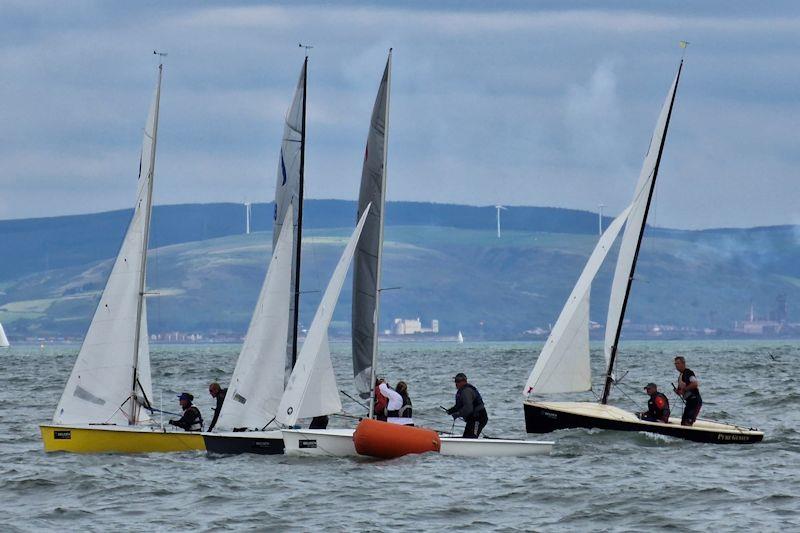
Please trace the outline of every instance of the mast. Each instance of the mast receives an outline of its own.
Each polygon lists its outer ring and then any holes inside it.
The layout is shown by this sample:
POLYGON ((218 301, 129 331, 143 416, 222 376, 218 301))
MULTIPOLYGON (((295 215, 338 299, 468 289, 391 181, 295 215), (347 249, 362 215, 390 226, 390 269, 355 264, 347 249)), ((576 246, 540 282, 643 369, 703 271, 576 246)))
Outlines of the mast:
POLYGON ((143 311, 145 296, 147 257, 152 207, 152 194, 156 152, 160 102, 160 98, 163 64, 159 64, 158 80, 155 103, 152 144, 152 149, 150 153, 150 170, 147 184, 148 192, 146 196, 145 217, 141 253, 141 269, 138 282, 138 298, 136 316, 136 325, 134 343, 132 380, 130 401, 131 407, 128 419, 129 425, 135 425, 138 419, 139 406, 136 400, 136 390, 139 382, 138 371, 143 311))
MULTIPOLYGON (((382 176, 379 233, 379 245, 377 251, 377 263, 375 297, 375 311, 373 319, 373 344, 371 368, 370 374, 371 396, 374 396, 374 385, 376 377, 376 365, 378 353, 378 345, 381 283, 382 273, 382 257, 384 234, 385 206, 387 171, 388 138, 391 80, 391 70, 392 48, 390 48, 387 63, 386 104, 384 122, 384 136, 382 170, 382 176)), ((369 404, 369 419, 374 416, 374 397, 371 397, 369 404)))
POLYGON ((306 112, 307 90, 307 76, 308 56, 306 54, 303 69, 303 90, 302 113, 301 147, 300 154, 300 167, 299 174, 297 234, 296 253, 295 261, 296 265, 294 274, 295 278, 294 304, 292 336, 292 368, 295 365, 298 353, 297 345, 298 337, 299 313, 300 281, 302 237, 303 200, 304 190, 304 170, 306 138, 306 112))
POLYGON ((613 369, 617 352, 624 318, 636 267, 654 190, 665 143, 683 64, 683 60, 681 60, 675 82, 675 87, 671 98, 657 157, 645 207, 644 216, 639 230, 637 242, 627 282, 626 289, 611 351, 606 375, 603 393, 601 399, 601 404, 607 403, 613 381, 613 369))

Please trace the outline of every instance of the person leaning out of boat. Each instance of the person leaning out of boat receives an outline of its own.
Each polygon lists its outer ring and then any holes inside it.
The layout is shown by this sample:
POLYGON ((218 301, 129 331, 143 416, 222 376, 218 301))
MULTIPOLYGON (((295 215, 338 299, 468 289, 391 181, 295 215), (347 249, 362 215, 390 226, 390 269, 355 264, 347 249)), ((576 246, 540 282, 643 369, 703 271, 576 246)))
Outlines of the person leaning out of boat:
POLYGON ((648 410, 637 414, 640 419, 647 421, 668 423, 670 414, 669 400, 666 395, 658 391, 657 384, 650 382, 643 388, 649 396, 648 405, 648 410))
POLYGON ((402 400, 402 404, 398 412, 398 416, 395 420, 389 419, 388 421, 398 424, 412 426, 414 425, 413 420, 412 403, 409 396, 407 383, 403 381, 399 381, 396 385, 394 391, 399 394, 402 400))
POLYGON ((176 419, 169 420, 169 424, 179 427, 187 431, 202 431, 203 421, 199 409, 192 404, 193 396, 194 395, 184 392, 178 396, 180 404, 183 410, 183 413, 180 419, 174 420, 176 419))
POLYGON ((477 438, 480 434, 488 422, 488 415, 480 393, 477 388, 468 382, 466 375, 462 373, 458 373, 454 378, 454 382, 457 389, 455 400, 455 405, 446 411, 455 419, 463 418, 466 423, 465 429, 463 435, 464 438, 477 438))
POLYGON ((696 420, 702 406, 702 399, 699 389, 699 381, 695 373, 690 369, 686 367, 685 357, 677 355, 674 359, 674 364, 676 369, 679 373, 678 384, 676 390, 677 394, 683 398, 685 404, 682 418, 681 425, 689 426, 693 425, 696 420))
POLYGON ((213 408, 214 414, 207 432, 212 432, 217 423, 228 389, 224 389, 216 382, 209 384, 209 393, 216 401, 216 407, 213 408))

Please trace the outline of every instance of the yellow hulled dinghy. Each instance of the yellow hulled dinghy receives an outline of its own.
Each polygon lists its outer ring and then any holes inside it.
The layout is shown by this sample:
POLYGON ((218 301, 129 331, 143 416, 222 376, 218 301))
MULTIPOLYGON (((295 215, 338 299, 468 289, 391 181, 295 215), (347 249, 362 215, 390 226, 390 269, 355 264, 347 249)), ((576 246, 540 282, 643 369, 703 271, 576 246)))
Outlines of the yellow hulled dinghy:
POLYGON ((151 406, 152 390, 145 297, 147 253, 149 235, 162 69, 159 64, 158 81, 144 133, 135 209, 120 250, 51 423, 40 425, 45 452, 62 451, 84 453, 135 453, 204 450, 205 446, 199 431, 193 433, 160 427, 151 417, 153 410, 151 406))

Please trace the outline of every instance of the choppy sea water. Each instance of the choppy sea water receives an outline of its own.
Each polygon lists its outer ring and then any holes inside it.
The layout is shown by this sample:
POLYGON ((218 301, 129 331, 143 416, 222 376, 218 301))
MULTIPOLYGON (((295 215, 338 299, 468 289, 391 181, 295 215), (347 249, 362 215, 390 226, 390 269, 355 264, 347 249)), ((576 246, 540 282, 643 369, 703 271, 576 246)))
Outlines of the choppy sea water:
MULTIPOLYGON (((703 445, 640 433, 570 430, 536 438, 556 439, 552 456, 525 458, 453 458, 430 454, 387 461, 340 459, 294 459, 283 456, 209 456, 204 453, 87 456, 43 453, 37 423, 49 422, 79 347, 15 347, 1 351, 0 394, 0 526, 3 531, 76 530, 429 530, 448 528, 513 531, 659 530, 698 531, 751 529, 761 531, 800 530, 800 342, 627 342, 619 360, 624 386, 613 394, 613 403, 632 409, 646 401, 640 387, 652 379, 668 390, 675 377, 671 356, 682 353, 699 376, 705 404, 701 416, 765 429, 765 442, 755 445, 703 445)), ((401 379, 408 381, 418 422, 449 431, 452 421, 437 408, 453 403, 452 375, 462 370, 481 391, 489 409, 488 436, 525 437, 520 391, 538 353, 538 345, 468 342, 463 345, 440 343, 383 343, 380 369, 392 384, 401 379)), ((232 345, 152 346, 154 395, 168 410, 175 407, 175 392, 193 391, 205 418, 210 419, 212 399, 205 393, 210 379, 227 383, 240 347, 232 345)), ((348 344, 333 344, 333 354, 341 388, 350 391, 348 344)), ((346 409, 357 414, 359 406, 345 401, 346 409)), ((592 400, 590 393, 570 398, 592 400)), ((351 424, 342 418, 331 425, 351 424)))

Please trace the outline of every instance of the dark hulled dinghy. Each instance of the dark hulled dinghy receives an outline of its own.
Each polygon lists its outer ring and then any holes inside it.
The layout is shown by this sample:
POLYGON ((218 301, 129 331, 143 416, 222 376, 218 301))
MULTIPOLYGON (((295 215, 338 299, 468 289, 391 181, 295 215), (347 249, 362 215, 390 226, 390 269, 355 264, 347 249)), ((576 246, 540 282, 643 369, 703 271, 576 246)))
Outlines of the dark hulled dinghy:
POLYGON ((682 61, 661 111, 643 166, 631 205, 611 223, 597 244, 566 303, 547 341, 525 386, 524 414, 527 432, 540 434, 566 428, 594 428, 622 431, 645 431, 698 442, 727 444, 760 442, 763 438, 763 431, 699 419, 693 426, 680 426, 680 419, 671 418, 668 423, 642 421, 635 414, 606 404, 615 381, 614 368, 624 318, 639 253, 683 63, 682 61), (591 375, 589 353, 589 298, 592 282, 623 225, 625 229, 620 246, 610 298, 605 340, 606 370, 601 402, 539 402, 531 399, 532 395, 591 391, 591 375))

